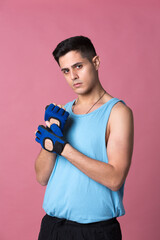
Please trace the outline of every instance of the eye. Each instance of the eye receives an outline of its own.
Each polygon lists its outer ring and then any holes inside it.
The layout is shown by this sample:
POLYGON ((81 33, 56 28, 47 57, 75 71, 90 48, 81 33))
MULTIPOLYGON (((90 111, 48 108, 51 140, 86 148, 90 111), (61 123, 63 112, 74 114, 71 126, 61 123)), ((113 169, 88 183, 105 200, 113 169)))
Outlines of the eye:
POLYGON ((78 69, 82 68, 82 64, 80 64, 75 67, 78 69))
POLYGON ((62 71, 64 72, 62 73, 66 74, 70 71, 67 69, 66 69, 62 71))

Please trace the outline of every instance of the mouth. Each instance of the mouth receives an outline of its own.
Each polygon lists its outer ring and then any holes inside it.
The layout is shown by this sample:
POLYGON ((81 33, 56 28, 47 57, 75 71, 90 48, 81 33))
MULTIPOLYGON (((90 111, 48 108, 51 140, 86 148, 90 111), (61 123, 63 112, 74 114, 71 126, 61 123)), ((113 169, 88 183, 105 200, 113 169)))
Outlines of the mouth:
POLYGON ((82 83, 77 83, 73 84, 73 87, 77 88, 81 86, 82 83))

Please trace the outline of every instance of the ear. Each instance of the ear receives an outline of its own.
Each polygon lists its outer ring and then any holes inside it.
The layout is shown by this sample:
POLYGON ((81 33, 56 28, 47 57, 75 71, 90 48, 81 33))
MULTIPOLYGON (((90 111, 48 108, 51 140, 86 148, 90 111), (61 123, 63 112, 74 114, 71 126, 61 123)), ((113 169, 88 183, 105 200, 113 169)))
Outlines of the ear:
POLYGON ((97 70, 99 69, 100 61, 99 55, 98 57, 97 55, 93 57, 92 61, 94 65, 96 70, 97 70))

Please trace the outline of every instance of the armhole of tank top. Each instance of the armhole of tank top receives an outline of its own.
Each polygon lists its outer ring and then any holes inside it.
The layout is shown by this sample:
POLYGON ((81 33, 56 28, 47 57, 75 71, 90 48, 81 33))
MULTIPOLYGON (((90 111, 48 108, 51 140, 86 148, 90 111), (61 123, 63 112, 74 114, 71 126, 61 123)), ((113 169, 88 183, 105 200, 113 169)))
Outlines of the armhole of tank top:
POLYGON ((104 158, 107 159, 107 164, 108 162, 107 148, 106 141, 106 133, 108 125, 109 119, 112 109, 116 103, 121 102, 122 102, 126 105, 124 101, 117 98, 115 98, 114 101, 113 101, 109 104, 107 108, 109 112, 109 114, 107 114, 107 118, 105 120, 105 126, 104 137, 103 135, 104 139, 104 146, 105 152, 104 150, 105 154, 104 158))
POLYGON ((106 129, 104 130, 107 130, 107 127, 109 119, 112 109, 116 103, 121 102, 122 102, 126 105, 124 101, 120 99, 116 98, 115 97, 114 101, 111 102, 107 108, 109 112, 109 113, 106 119, 106 129))
POLYGON ((111 103, 108 107, 109 109, 109 113, 108 118, 106 124, 106 130, 107 128, 107 124, 108 126, 109 119, 112 109, 116 103, 121 102, 125 104, 126 105, 124 101, 120 99, 116 98, 115 99, 112 103, 111 101, 111 103))
POLYGON ((122 100, 120 98, 118 102, 120 102, 124 103, 125 106, 127 104, 122 100))

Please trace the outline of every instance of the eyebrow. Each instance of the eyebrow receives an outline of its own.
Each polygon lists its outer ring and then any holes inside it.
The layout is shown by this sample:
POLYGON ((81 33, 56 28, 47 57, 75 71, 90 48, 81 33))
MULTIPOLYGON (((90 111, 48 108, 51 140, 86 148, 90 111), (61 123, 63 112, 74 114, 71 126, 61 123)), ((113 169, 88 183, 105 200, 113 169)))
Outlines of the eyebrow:
MULTIPOLYGON (((71 66, 72 68, 76 66, 77 65, 84 63, 82 62, 78 62, 76 63, 71 66)), ((62 68, 61 71, 67 70, 69 68, 62 68)))

